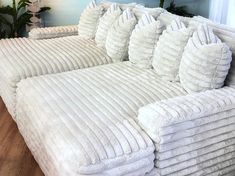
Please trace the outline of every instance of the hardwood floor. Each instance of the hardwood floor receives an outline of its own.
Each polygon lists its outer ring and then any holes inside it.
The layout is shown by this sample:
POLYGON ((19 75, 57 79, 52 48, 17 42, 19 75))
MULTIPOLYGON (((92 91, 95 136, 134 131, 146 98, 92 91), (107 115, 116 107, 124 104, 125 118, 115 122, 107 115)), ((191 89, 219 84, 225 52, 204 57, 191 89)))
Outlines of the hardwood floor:
POLYGON ((43 174, 41 170, 31 154, 24 141, 18 130, 18 129, 15 123, 12 119, 10 115, 7 111, 3 102, 2 101, 1 96, 0 98, 0 176, 43 176, 43 174))

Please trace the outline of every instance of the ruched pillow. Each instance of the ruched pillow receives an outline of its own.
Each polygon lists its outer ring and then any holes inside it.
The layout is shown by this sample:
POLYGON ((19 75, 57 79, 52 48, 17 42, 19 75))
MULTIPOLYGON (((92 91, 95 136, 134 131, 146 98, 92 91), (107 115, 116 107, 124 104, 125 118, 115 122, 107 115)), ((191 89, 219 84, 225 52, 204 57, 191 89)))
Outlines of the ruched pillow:
POLYGON ((198 26, 198 28, 190 39, 185 49, 180 66, 179 74, 181 83, 184 89, 189 92, 198 92, 213 89, 220 88, 224 85, 224 81, 229 71, 230 65, 232 58, 232 54, 228 46, 219 39, 208 26, 204 25, 198 26))
POLYGON ((157 74, 162 77, 162 79, 169 81, 179 81, 179 75, 178 77, 180 62, 182 57, 183 51, 186 45, 191 34, 192 33, 190 29, 185 26, 183 22, 182 23, 180 19, 176 19, 171 22, 171 24, 167 26, 167 28, 160 37, 155 50, 153 60, 153 66, 156 71, 157 74))
POLYGON ((115 21, 121 14, 122 13, 120 7, 115 3, 110 6, 107 11, 100 19, 98 27, 96 34, 95 40, 98 46, 101 47, 105 47, 105 44, 107 36, 108 31, 111 27, 112 25, 115 21))
POLYGON ((112 58, 114 62, 119 62, 124 60, 128 58, 128 48, 129 44, 130 36, 137 22, 137 21, 133 13, 133 12, 130 11, 130 9, 126 9, 121 16, 117 19, 109 30, 106 42, 106 48, 108 56, 112 58))
POLYGON ((148 14, 144 14, 135 27, 130 38, 129 51, 129 59, 131 63, 141 68, 151 68, 152 64, 153 52, 160 35, 161 35, 164 29, 164 27, 160 21, 156 21, 152 16, 148 14))
POLYGON ((88 6, 82 13, 80 18, 78 32, 80 36, 85 38, 87 39, 91 39, 95 38, 95 36, 99 20, 103 13, 103 7, 101 6, 97 6, 95 2, 96 1, 92 1, 88 6))

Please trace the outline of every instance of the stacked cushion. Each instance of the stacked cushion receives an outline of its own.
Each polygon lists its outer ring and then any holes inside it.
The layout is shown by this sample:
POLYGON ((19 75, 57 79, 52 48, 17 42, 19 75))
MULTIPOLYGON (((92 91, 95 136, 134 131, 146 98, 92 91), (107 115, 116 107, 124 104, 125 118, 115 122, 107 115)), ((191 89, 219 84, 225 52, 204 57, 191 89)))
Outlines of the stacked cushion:
POLYGON ((160 21, 156 21, 152 16, 148 14, 144 14, 140 20, 139 21, 131 35, 129 49, 129 60, 135 65, 141 68, 151 68, 152 66, 152 62, 153 52, 157 41, 158 41, 159 37, 164 29, 164 27, 160 21))
POLYGON ((230 65, 232 59, 231 54, 229 47, 218 38, 209 27, 205 25, 201 25, 198 30, 194 32, 193 37, 189 41, 185 49, 180 67, 180 79, 181 83, 185 89, 189 92, 197 92, 216 88, 220 88, 224 85, 224 81, 229 71, 230 65))
POLYGON ((108 56, 109 56, 116 62, 122 61, 128 57, 128 49, 131 32, 132 32, 137 22, 137 21, 133 13, 133 12, 130 11, 130 9, 126 9, 123 13, 114 23, 110 30, 109 30, 106 42, 106 48, 108 56))
POLYGON ((183 22, 182 23, 180 19, 176 19, 172 21, 172 22, 163 33, 160 37, 154 54, 153 61, 153 66, 156 71, 156 73, 162 77, 164 79, 170 81, 177 81, 179 80, 178 75, 180 62, 182 57, 183 51, 191 34, 191 30, 187 28, 186 27, 183 22))
POLYGON ((99 23, 96 35, 95 40, 98 46, 103 47, 105 47, 105 44, 107 36, 108 31, 111 27, 112 25, 115 21, 121 14, 121 10, 117 4, 115 3, 110 6, 110 7, 104 15, 105 16, 101 17, 99 23))
POLYGON ((97 28, 99 20, 103 13, 103 7, 101 6, 97 6, 95 2, 96 1, 92 1, 88 6, 83 12, 81 15, 80 19, 79 24, 78 32, 80 36, 85 38, 87 39, 91 39, 95 37, 95 35, 97 28))

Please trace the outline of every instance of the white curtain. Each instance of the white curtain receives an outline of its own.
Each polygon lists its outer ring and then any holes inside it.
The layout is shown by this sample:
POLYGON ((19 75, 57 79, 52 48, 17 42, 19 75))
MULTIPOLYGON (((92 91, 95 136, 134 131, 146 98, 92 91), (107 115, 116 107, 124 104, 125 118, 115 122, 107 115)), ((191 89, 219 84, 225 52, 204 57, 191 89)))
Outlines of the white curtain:
POLYGON ((220 23, 229 25, 235 27, 235 0, 210 0, 210 9, 209 18, 214 21, 220 23))

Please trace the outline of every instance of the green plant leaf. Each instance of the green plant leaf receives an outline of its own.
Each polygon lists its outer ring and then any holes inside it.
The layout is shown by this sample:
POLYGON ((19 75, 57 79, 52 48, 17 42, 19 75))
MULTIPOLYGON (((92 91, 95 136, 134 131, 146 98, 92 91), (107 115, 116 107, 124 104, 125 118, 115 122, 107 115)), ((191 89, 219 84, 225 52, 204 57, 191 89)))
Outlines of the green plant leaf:
POLYGON ((0 7, 0 14, 3 14, 13 16, 14 12, 14 9, 8 5, 9 6, 6 6, 0 7))
POLYGON ((15 31, 18 32, 28 23, 30 22, 30 17, 31 19, 32 15, 27 13, 26 11, 25 13, 24 13, 18 18, 17 23, 15 27, 15 31))
POLYGON ((171 5, 167 8, 166 9, 167 11, 177 15, 188 17, 192 17, 195 15, 190 13, 187 11, 187 6, 176 6, 175 2, 173 1, 169 4, 171 5))
POLYGON ((30 0, 21 0, 18 2, 17 9, 19 12, 21 8, 24 8, 28 5, 29 1, 30 0))
POLYGON ((52 8, 48 7, 41 7, 40 11, 38 12, 41 13, 51 10, 50 9, 52 8))

